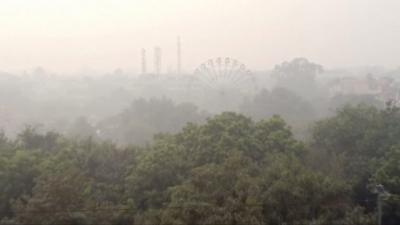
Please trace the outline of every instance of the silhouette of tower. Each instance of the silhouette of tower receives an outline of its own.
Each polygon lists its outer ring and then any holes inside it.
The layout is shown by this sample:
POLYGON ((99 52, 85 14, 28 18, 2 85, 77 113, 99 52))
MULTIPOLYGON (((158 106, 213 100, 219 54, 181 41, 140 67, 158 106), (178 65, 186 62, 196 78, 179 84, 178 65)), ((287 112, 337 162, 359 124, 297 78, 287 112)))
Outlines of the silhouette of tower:
POLYGON ((154 50, 154 64, 155 74, 159 75, 161 72, 162 56, 162 52, 160 47, 155 47, 154 50))
POLYGON ((181 64, 182 62, 181 59, 182 61, 181 56, 181 41, 180 36, 178 36, 177 41, 177 74, 180 75, 181 73, 181 64))
POLYGON ((141 72, 142 74, 146 74, 147 73, 147 69, 146 54, 146 50, 143 48, 141 51, 141 72))

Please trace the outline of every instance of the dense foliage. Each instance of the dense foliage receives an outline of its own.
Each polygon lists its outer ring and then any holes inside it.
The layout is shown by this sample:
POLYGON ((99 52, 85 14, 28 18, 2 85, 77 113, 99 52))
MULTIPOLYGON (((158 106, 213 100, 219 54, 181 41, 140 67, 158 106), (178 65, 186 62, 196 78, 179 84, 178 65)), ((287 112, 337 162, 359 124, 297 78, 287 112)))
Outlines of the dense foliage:
MULTIPOLYGON (((92 224, 128 225, 139 224, 264 224, 269 225, 292 224, 331 224, 362 225, 375 224, 376 196, 372 190, 375 184, 382 184, 391 194, 384 202, 384 225, 396 225, 400 219, 399 211, 400 179, 399 163, 400 159, 400 109, 390 106, 383 110, 361 105, 342 108, 334 117, 319 121, 314 125, 312 138, 308 143, 294 139, 291 129, 280 116, 273 116, 269 119, 256 121, 239 114, 228 112, 209 118, 204 124, 189 123, 177 134, 166 133, 157 135, 151 144, 144 147, 131 146, 122 148, 108 142, 102 142, 90 137, 77 139, 50 132, 42 133, 31 127, 26 128, 14 141, 0 134, 0 224, 34 224, 41 225, 62 224, 69 225, 92 224)), ((194 110, 182 106, 182 110, 188 109, 189 114, 194 110)))
MULTIPOLYGON (((188 103, 175 104, 172 100, 164 98, 160 99, 153 98, 148 100, 140 99, 133 101, 131 105, 122 112, 114 116, 105 119, 99 122, 96 126, 98 132, 97 136, 104 140, 113 140, 113 141, 123 145, 132 144, 141 145, 151 141, 154 135, 161 132, 170 132, 177 133, 187 122, 202 122, 206 118, 205 113, 199 112, 195 105, 188 103)), ((76 134, 78 132, 71 132, 76 134)))

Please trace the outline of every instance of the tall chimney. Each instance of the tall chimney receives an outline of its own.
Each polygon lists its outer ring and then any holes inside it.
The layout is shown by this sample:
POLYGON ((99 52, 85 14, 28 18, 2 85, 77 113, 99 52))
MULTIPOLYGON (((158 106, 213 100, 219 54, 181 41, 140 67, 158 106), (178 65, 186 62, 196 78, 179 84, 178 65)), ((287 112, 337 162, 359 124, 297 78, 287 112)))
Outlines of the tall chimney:
POLYGON ((141 72, 142 74, 146 74, 147 73, 147 69, 146 54, 146 50, 143 48, 141 51, 141 72))
POLYGON ((155 74, 159 75, 161 72, 162 56, 161 57, 162 53, 162 52, 160 47, 155 47, 154 50, 154 64, 155 74))
POLYGON ((181 64, 182 62, 181 59, 182 61, 181 56, 181 41, 180 36, 178 36, 177 41, 177 74, 180 75, 181 73, 181 64))

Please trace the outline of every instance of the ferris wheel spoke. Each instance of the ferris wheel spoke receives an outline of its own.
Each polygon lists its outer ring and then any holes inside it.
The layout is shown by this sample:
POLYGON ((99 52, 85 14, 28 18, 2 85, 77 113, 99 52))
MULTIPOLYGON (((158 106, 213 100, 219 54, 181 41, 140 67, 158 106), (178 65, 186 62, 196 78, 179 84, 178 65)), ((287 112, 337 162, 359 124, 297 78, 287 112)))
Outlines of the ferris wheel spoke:
POLYGON ((245 67, 244 64, 242 64, 237 68, 239 69, 236 69, 234 74, 232 75, 230 79, 233 81, 234 81, 242 76, 243 76, 245 67))
POLYGON ((197 68, 194 73, 196 78, 198 79, 202 86, 208 89, 219 90, 225 92, 226 88, 227 89, 237 88, 239 86, 244 87, 243 83, 244 84, 251 81, 252 75, 243 63, 241 63, 235 59, 227 57, 220 57, 208 60, 197 68))
POLYGON ((252 76, 251 72, 248 70, 242 70, 242 76, 238 76, 234 82, 236 83, 240 81, 242 81, 242 82, 247 80, 251 78, 252 76))

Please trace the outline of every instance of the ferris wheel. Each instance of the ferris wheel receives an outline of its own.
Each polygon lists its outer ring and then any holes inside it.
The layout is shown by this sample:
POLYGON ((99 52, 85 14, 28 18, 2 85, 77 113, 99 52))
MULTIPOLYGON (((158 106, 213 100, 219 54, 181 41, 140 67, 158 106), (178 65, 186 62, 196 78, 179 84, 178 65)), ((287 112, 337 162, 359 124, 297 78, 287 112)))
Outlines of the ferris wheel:
POLYGON ((219 58, 210 59, 198 66, 194 72, 194 76, 202 82, 207 87, 215 90, 224 91, 230 89, 240 89, 250 86, 248 84, 255 85, 254 77, 252 75, 251 71, 247 69, 246 65, 242 63, 235 59, 228 57, 217 57, 219 58))

